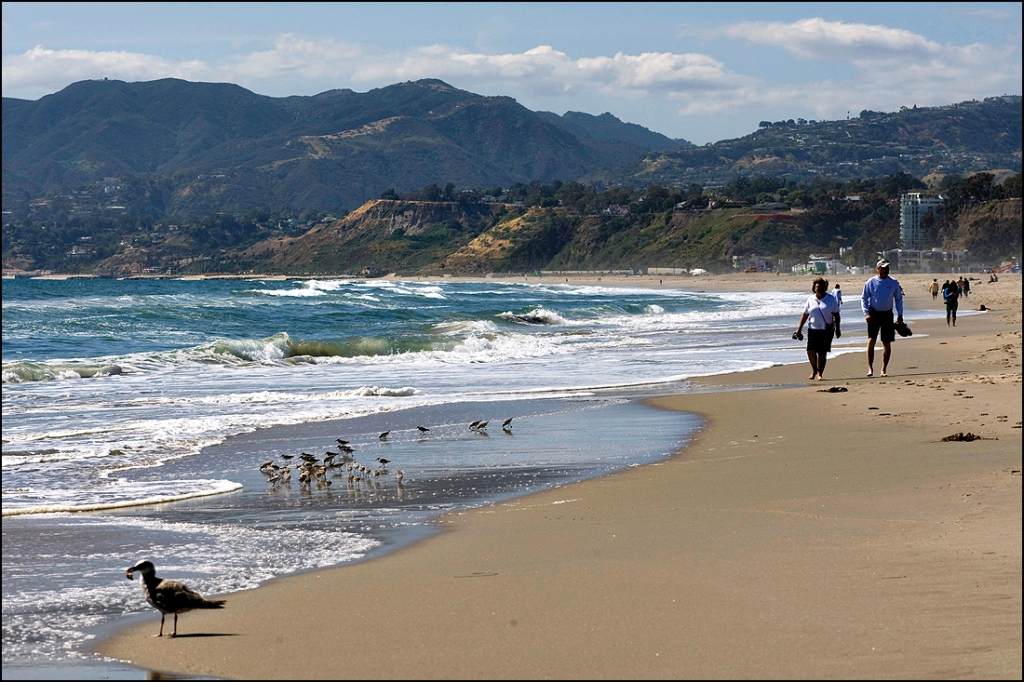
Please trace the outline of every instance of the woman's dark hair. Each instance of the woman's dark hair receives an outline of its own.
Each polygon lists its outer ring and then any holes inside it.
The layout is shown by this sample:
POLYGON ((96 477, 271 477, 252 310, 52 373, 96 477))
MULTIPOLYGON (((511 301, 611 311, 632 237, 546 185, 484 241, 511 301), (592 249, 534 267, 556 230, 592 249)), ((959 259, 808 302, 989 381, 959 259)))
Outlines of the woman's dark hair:
POLYGON ((812 281, 812 292, 815 291, 819 284, 821 285, 823 290, 827 292, 829 283, 826 279, 819 277, 812 281))

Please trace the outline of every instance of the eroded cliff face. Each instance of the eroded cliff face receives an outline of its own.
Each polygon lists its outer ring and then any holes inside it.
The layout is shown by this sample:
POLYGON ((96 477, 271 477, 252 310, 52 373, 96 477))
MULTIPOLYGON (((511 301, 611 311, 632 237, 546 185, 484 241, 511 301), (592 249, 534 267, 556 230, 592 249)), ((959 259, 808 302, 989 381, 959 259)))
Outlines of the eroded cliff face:
POLYGON ((947 248, 970 250, 971 258, 986 261, 1019 254, 1022 248, 1022 217, 1021 198, 990 202, 969 208, 960 212, 957 217, 957 227, 955 235, 943 244, 947 248))
MULTIPOLYGON (((345 217, 331 224, 321 226, 285 244, 269 245, 264 242, 253 247, 253 253, 273 253, 263 269, 295 273, 340 273, 359 274, 365 269, 404 272, 443 269, 448 258, 504 219, 513 219, 523 213, 522 208, 506 205, 482 204, 460 204, 456 202, 416 202, 377 200, 367 203, 345 217)), ((475 266, 467 271, 479 271, 475 266)))
POLYGON ((495 215, 498 205, 480 204, 461 204, 453 202, 414 202, 379 200, 368 202, 330 227, 337 234, 353 230, 382 229, 389 235, 395 234, 413 236, 421 234, 439 223, 471 226, 495 215))
POLYGON ((378 200, 366 204, 339 221, 317 227, 299 238, 269 240, 252 247, 247 255, 260 262, 259 271, 303 274, 449 273, 454 274, 518 273, 541 269, 592 269, 638 267, 692 267, 724 262, 735 252, 756 252, 765 247, 802 243, 802 233, 791 216, 759 216, 736 209, 711 212, 665 212, 622 215, 581 215, 569 207, 525 208, 505 204, 460 204, 456 202, 413 202, 378 200))

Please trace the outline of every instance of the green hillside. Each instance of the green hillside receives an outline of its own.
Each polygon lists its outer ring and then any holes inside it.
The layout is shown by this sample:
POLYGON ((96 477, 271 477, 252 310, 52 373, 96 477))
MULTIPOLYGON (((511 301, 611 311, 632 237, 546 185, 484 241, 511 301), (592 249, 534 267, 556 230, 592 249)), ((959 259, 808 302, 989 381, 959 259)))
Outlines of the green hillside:
POLYGON ((574 178, 611 169, 653 150, 684 144, 611 117, 540 115, 505 97, 483 97, 431 79, 392 85, 362 93, 338 89, 310 97, 275 98, 258 95, 235 85, 165 79, 152 82, 82 81, 34 102, 3 98, 3 209, 21 212, 29 202, 95 185, 162 185, 162 206, 131 204, 132 209, 148 211, 155 216, 196 217, 220 211, 245 212, 254 208, 332 211, 355 208, 392 187, 402 192, 437 181, 469 187, 574 178))

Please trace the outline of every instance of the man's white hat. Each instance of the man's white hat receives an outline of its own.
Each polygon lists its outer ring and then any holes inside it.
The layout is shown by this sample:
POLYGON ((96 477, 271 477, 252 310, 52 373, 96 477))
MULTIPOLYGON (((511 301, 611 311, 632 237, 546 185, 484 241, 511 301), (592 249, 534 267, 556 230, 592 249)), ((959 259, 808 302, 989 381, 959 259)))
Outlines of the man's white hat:
POLYGON ((876 267, 877 268, 890 268, 890 264, 887 260, 883 259, 882 259, 877 262, 876 267))

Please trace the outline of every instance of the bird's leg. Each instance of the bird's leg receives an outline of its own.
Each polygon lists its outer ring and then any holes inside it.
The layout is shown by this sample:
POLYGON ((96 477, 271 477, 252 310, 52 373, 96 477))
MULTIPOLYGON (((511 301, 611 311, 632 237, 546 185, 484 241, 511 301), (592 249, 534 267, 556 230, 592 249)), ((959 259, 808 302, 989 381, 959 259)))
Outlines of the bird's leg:
POLYGON ((176 637, 176 629, 177 625, 178 615, 176 612, 174 615, 174 620, 172 637, 176 637))
POLYGON ((162 633, 164 625, 165 616, 162 612, 161 617, 161 623, 160 630, 158 636, 158 637, 162 637, 162 633))

